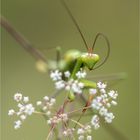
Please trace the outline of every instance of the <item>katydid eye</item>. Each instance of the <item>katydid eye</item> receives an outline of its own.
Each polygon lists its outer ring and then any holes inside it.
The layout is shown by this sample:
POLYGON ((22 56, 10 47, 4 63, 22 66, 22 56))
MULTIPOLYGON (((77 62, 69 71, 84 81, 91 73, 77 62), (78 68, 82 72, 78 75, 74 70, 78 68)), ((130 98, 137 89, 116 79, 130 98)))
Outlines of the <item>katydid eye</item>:
POLYGON ((94 61, 97 62, 99 61, 99 55, 95 54, 92 55, 94 61))

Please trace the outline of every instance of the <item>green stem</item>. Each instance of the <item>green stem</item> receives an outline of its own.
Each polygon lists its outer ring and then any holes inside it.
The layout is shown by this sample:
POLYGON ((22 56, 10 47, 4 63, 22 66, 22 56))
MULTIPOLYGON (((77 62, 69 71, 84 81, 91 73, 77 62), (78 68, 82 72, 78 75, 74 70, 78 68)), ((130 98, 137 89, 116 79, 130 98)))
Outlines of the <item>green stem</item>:
POLYGON ((77 120, 70 119, 70 120, 78 125, 82 128, 84 127, 84 125, 76 121, 77 120))
POLYGON ((23 48, 35 58, 38 60, 42 60, 43 62, 47 63, 46 57, 37 49, 32 46, 28 40, 13 27, 2 15, 0 18, 0 25, 14 38, 23 48))

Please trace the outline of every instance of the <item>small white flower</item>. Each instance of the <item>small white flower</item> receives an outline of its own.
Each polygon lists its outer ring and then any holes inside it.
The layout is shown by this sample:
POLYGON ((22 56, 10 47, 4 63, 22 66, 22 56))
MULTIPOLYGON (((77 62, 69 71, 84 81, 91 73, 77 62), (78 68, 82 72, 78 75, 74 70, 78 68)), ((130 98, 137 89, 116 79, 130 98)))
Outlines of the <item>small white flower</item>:
POLYGON ((48 120, 47 123, 48 124, 50 125, 52 122, 51 120, 48 120))
POLYGON ((87 77, 86 76, 86 72, 81 70, 82 71, 78 71, 76 74, 76 77, 79 79, 87 77))
POLYGON ((46 113, 47 116, 50 116, 51 114, 50 110, 49 112, 48 110, 46 113))
POLYGON ((99 123, 99 119, 98 115, 94 115, 92 118, 91 123, 94 127, 96 129, 98 129, 100 127, 99 123))
POLYGON ((97 89, 89 89, 89 92, 91 95, 95 95, 97 93, 97 89))
POLYGON ((58 89, 59 90, 64 88, 65 86, 65 84, 63 80, 59 81, 58 80, 55 84, 56 89, 58 89))
POLYGON ((72 136, 73 134, 74 129, 72 128, 67 128, 63 131, 63 135, 66 137, 67 136, 72 136))
POLYGON ((77 135, 78 133, 80 135, 85 133, 85 131, 81 128, 80 127, 77 131, 77 135))
POLYGON ((16 113, 17 115, 18 116, 22 114, 22 112, 20 111, 16 113))
POLYGON ((51 72, 50 76, 53 81, 57 81, 62 79, 62 74, 63 73, 59 72, 59 70, 56 70, 51 72))
POLYGON ((84 140, 84 136, 82 135, 81 134, 78 138, 78 140, 84 140))
POLYGON ((107 109, 104 107, 103 107, 99 110, 99 114, 102 116, 105 116, 107 112, 107 109))
POLYGON ((26 118, 26 116, 24 115, 22 115, 20 116, 21 120, 25 120, 26 118))
POLYGON ((25 103, 29 102, 29 97, 24 97, 23 100, 24 104, 25 103))
POLYGON ((99 90, 101 91, 100 92, 103 94, 107 93, 105 92, 107 91, 103 88, 99 90))
POLYGON ((11 116, 15 114, 15 111, 12 109, 10 109, 8 113, 9 116, 11 116))
POLYGON ((65 90, 69 91, 71 89, 70 85, 67 85, 65 88, 65 90))
POLYGON ((103 94, 100 96, 104 99, 108 100, 108 97, 107 99, 108 95, 107 94, 103 94))
POLYGON ((114 113, 107 113, 105 117, 105 121, 108 123, 111 123, 112 121, 115 117, 113 114, 114 113))
POLYGON ((110 105, 112 104, 108 103, 105 105, 109 108, 112 106, 110 105))
POLYGON ((42 110, 43 108, 43 111, 45 111, 47 110, 47 106, 43 106, 42 110))
POLYGON ((22 100, 22 94, 20 93, 16 93, 14 96, 14 100, 18 102, 22 100))
POLYGON ((87 133, 89 133, 87 134, 91 133, 91 126, 89 125, 85 126, 84 128, 86 132, 87 133))
POLYGON ((14 128, 16 129, 20 128, 21 124, 22 124, 20 120, 16 121, 15 122, 14 128))
POLYGON ((17 106, 20 108, 24 107, 22 106, 24 105, 20 103, 19 102, 17 106))
POLYGON ((81 94, 82 92, 81 88, 75 83, 73 83, 71 88, 74 93, 81 94))
POLYGON ((92 108, 98 110, 102 107, 102 103, 99 101, 101 100, 95 99, 92 101, 91 107, 92 105, 92 108))
POLYGON ((94 127, 95 131, 96 130, 101 126, 99 124, 95 124, 94 127))
POLYGON ((27 104, 25 107, 25 111, 24 111, 27 115, 31 115, 35 110, 35 109, 32 104, 27 104))
POLYGON ((46 96, 43 98, 45 101, 49 101, 49 98, 50 97, 46 96))
POLYGON ((118 95, 118 93, 113 90, 111 90, 108 94, 111 98, 116 99, 118 95))
POLYGON ((87 138, 87 140, 92 140, 92 136, 88 135, 87 138))
POLYGON ((22 112, 20 113, 24 112, 25 108, 25 106, 23 105, 19 107, 19 112, 22 112))
POLYGON ((65 77, 69 78, 70 77, 70 73, 71 72, 67 71, 65 72, 64 73, 65 77))
POLYGON ((42 105, 42 102, 41 101, 37 101, 36 104, 38 106, 42 105))
POLYGON ((117 102, 113 100, 111 102, 112 105, 116 106, 117 104, 117 102))
POLYGON ((99 82, 98 81, 97 86, 99 89, 103 89, 106 88, 107 85, 105 83, 99 82))
POLYGON ((66 136, 68 136, 68 132, 67 131, 63 131, 63 135, 66 136))
POLYGON ((50 101, 50 103, 54 104, 56 101, 56 99, 55 98, 51 98, 50 101))
POLYGON ((63 113, 65 114, 60 114, 60 116, 58 117, 60 117, 62 121, 66 122, 68 119, 68 118, 67 114, 63 113))
POLYGON ((99 123, 99 119, 98 115, 94 115, 92 118, 91 124, 93 125, 97 123, 99 123))

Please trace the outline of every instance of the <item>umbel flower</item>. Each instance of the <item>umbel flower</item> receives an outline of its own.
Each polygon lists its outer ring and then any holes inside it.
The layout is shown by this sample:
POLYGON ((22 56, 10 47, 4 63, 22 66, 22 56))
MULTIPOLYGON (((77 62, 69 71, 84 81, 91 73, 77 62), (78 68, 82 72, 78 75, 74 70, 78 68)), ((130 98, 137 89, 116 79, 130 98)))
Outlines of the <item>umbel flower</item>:
POLYGON ((24 97, 26 96, 22 97, 24 96, 20 93, 16 93, 14 96, 14 100, 18 103, 17 104, 18 111, 13 110, 15 109, 10 109, 8 113, 9 116, 13 116, 14 115, 18 117, 18 120, 14 122, 14 128, 17 129, 21 127, 22 123, 28 116, 32 115, 32 114, 35 110, 35 109, 31 103, 29 103, 29 97, 24 97))
POLYGON ((55 88, 59 90, 61 89, 65 89, 67 91, 73 91, 75 93, 81 94, 82 92, 83 87, 84 89, 84 85, 81 81, 80 83, 80 79, 82 79, 86 77, 86 72, 81 70, 82 71, 78 71, 76 74, 77 79, 76 80, 69 77, 71 76, 71 75, 69 71, 64 72, 64 73, 58 71, 60 70, 54 70, 56 71, 52 71, 50 75, 50 77, 55 83, 55 88), (64 78, 62 77, 63 75, 64 77, 64 78))
POLYGON ((88 85, 82 80, 86 78, 87 72, 81 69, 80 71, 79 71, 75 74, 76 78, 71 78, 71 74, 69 71, 61 72, 59 70, 51 71, 50 73, 50 77, 54 83, 55 89, 58 90, 62 90, 62 89, 67 92, 72 92, 76 95, 81 96, 83 95, 85 91, 88 92, 89 99, 87 101, 86 105, 81 107, 81 108, 69 110, 66 110, 66 106, 71 105, 72 101, 67 98, 62 103, 59 107, 56 103, 56 98, 53 98, 48 96, 44 96, 42 100, 37 101, 35 106, 29 102, 29 97, 24 96, 20 93, 16 93, 14 96, 14 100, 16 101, 17 105, 17 111, 14 109, 10 109, 8 113, 9 116, 17 116, 18 119, 14 122, 14 128, 16 129, 20 128, 22 124, 27 118, 29 116, 33 114, 39 114, 44 116, 48 125, 50 128, 50 130, 48 134, 47 139, 48 140, 53 133, 54 130, 60 132, 61 137, 65 139, 68 137, 75 140, 75 136, 78 137, 78 140, 91 140, 93 139, 92 135, 92 131, 98 129, 101 125, 100 119, 104 119, 105 123, 111 123, 115 117, 113 113, 111 111, 111 106, 115 106, 117 105, 117 101, 116 100, 118 95, 117 91, 112 90, 108 90, 107 84, 99 81, 100 82, 94 83, 94 86, 88 86, 92 84, 92 83, 88 84, 88 85), (80 122, 80 119, 77 120, 73 119, 74 114, 79 112, 83 117, 87 109, 89 109, 93 111, 93 115, 87 122, 83 123, 80 122), (56 130, 59 129, 61 130, 56 130))

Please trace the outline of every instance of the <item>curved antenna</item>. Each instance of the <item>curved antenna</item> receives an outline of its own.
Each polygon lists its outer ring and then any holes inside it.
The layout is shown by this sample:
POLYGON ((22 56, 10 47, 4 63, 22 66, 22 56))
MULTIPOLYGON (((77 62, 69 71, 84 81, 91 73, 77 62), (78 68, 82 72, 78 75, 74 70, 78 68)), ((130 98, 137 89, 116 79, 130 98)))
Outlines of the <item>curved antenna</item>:
POLYGON ((82 32, 79 26, 71 12, 64 0, 60 0, 60 1, 66 10, 73 22, 81 36, 87 50, 89 49, 89 48, 83 34, 82 33, 82 32))
POLYGON ((100 33, 98 33, 95 38, 95 39, 93 43, 92 50, 94 50, 96 42, 99 37, 103 37, 105 40, 107 44, 108 49, 107 54, 104 60, 102 60, 104 61, 92 70, 94 70, 100 67, 106 62, 109 57, 110 53, 110 44, 108 39, 104 34, 100 33))

